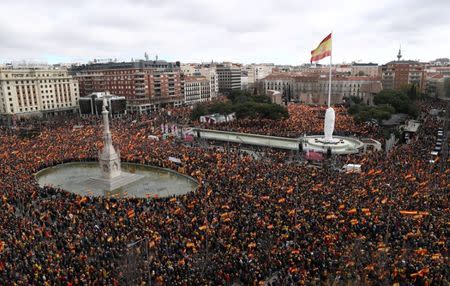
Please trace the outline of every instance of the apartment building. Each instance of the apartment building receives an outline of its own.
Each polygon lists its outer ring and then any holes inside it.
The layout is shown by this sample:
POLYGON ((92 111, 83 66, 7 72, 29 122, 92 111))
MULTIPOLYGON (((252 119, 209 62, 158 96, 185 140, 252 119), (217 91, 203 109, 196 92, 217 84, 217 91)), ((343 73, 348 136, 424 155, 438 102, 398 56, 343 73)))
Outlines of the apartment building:
POLYGON ((271 74, 275 66, 272 64, 251 64, 243 67, 242 70, 245 83, 241 83, 241 86, 251 89, 257 87, 258 82, 259 82, 264 78, 270 74, 271 74))
POLYGON ((381 69, 379 65, 375 63, 353 63, 350 67, 351 70, 350 75, 355 76, 363 76, 376 77, 380 76, 381 69))
POLYGON ((424 87, 425 73, 424 64, 416 61, 406 61, 400 60, 398 61, 392 61, 382 66, 381 71, 382 80, 384 89, 391 89, 398 90, 410 84, 414 84, 422 91, 424 87))
POLYGON ((211 95, 210 82, 206 77, 202 76, 185 76, 185 104, 190 105, 211 100, 211 95))
POLYGON ((228 93, 234 90, 241 90, 241 78, 242 74, 240 66, 232 63, 224 63, 216 65, 216 67, 218 78, 219 92, 224 93, 228 93))
POLYGON ((183 104, 184 98, 184 75, 181 71, 179 62, 173 63, 162 61, 141 60, 133 62, 123 62, 97 63, 73 67, 70 71, 79 82, 80 90, 80 95, 85 96, 95 92, 109 92, 118 96, 124 96, 127 100, 128 106, 132 111, 143 112, 150 112, 168 106, 179 106, 183 104))
POLYGON ((2 66, 0 69, 0 116, 3 121, 10 121, 13 117, 17 119, 38 116, 36 117, 59 115, 57 114, 73 113, 78 110, 78 106, 79 90, 77 81, 72 78, 66 69, 56 69, 49 66, 29 67, 23 66, 19 67, 9 66, 2 66))
MULTIPOLYGON (((267 76, 263 81, 266 92, 272 90, 281 92, 285 101, 290 101, 303 102, 309 104, 326 104, 328 96, 329 78, 324 75, 306 75, 299 73, 281 73, 267 76)), ((332 76, 331 97, 332 104, 338 104, 343 102, 345 98, 353 96, 359 97, 371 103, 371 98, 381 90, 381 78, 377 77, 355 76, 332 76)))
POLYGON ((217 96, 219 92, 219 88, 217 71, 215 66, 210 64, 183 64, 182 66, 181 64, 181 69, 184 75, 189 76, 201 76, 205 77, 209 80, 211 97, 213 98, 217 96))

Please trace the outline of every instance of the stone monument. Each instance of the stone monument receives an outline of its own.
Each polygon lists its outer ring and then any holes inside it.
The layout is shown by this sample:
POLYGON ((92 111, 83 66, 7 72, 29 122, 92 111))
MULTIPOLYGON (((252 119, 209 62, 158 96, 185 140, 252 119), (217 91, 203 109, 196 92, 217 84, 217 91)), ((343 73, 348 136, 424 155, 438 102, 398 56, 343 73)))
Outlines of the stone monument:
POLYGON ((109 113, 107 109, 106 110, 107 102, 106 97, 103 100, 102 114, 103 120, 103 140, 104 144, 103 149, 99 154, 99 158, 100 166, 102 173, 102 178, 107 179, 112 179, 120 176, 121 172, 120 155, 116 152, 114 147, 112 144, 112 140, 110 131, 109 126, 109 113))
POLYGON ((335 143, 339 141, 340 140, 334 140, 332 134, 333 136, 335 121, 335 112, 333 108, 329 106, 326 111, 325 115, 324 126, 324 141, 330 143, 335 143))
POLYGON ((101 172, 101 177, 94 177, 89 179, 89 185, 96 188, 100 188, 107 192, 111 192, 141 179, 141 175, 121 171, 121 166, 120 153, 116 151, 112 143, 112 139, 109 124, 109 112, 107 109, 107 100, 105 97, 103 100, 102 114, 103 122, 103 144, 104 142, 103 150, 99 152, 99 160, 101 172))

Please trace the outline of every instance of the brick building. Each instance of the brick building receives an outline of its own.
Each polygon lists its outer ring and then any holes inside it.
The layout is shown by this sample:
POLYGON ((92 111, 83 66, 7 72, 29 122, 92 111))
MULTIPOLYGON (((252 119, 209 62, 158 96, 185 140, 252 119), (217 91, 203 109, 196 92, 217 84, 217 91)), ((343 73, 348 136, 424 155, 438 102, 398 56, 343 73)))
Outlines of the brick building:
POLYGON ((417 61, 406 61, 400 60, 398 61, 392 61, 382 66, 382 80, 384 89, 389 89, 398 90, 408 85, 413 84, 417 86, 422 91, 424 87, 425 73, 424 64, 417 61))
POLYGON ((180 69, 180 63, 171 63, 164 61, 141 61, 132 62, 123 62, 97 63, 72 67, 71 72, 79 82, 80 92, 80 96, 85 96, 95 92, 110 92, 118 96, 124 96, 127 100, 131 112, 150 112, 166 106, 178 106, 184 103, 184 76, 180 69))

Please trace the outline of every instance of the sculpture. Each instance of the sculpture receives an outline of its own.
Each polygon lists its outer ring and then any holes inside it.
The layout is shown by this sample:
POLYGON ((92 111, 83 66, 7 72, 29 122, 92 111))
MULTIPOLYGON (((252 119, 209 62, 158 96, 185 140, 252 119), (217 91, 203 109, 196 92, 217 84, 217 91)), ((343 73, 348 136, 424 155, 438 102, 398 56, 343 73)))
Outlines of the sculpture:
POLYGON ((116 152, 112 143, 111 135, 109 125, 109 113, 106 107, 108 106, 106 97, 103 100, 102 114, 103 120, 103 140, 104 144, 102 152, 99 155, 99 159, 101 167, 102 173, 102 177, 106 179, 111 179, 120 176, 121 172, 120 161, 120 155, 116 152))
POLYGON ((332 137, 334 129, 335 121, 335 112, 333 108, 332 107, 328 107, 326 111, 324 123, 324 138, 326 142, 333 142, 333 137, 332 137))

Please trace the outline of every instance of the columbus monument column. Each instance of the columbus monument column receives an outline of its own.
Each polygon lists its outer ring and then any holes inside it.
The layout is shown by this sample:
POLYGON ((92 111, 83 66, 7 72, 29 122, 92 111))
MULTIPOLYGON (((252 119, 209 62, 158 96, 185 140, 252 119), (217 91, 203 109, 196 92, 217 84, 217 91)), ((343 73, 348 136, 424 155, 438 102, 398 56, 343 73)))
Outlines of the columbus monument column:
POLYGON ((107 109, 107 99, 103 98, 102 114, 103 122, 103 149, 99 153, 100 174, 97 176, 89 178, 87 182, 87 188, 101 189, 109 194, 114 191, 119 191, 130 184, 136 182, 145 176, 124 171, 122 173, 121 166, 120 153, 116 151, 112 143, 112 140, 109 123, 109 112, 107 109))
POLYGON ((120 155, 116 152, 112 142, 111 134, 109 126, 109 113, 106 107, 107 105, 107 100, 105 97, 103 100, 102 114, 103 120, 103 144, 104 142, 103 150, 99 154, 99 161, 103 179, 112 179, 121 175, 121 166, 120 155))

